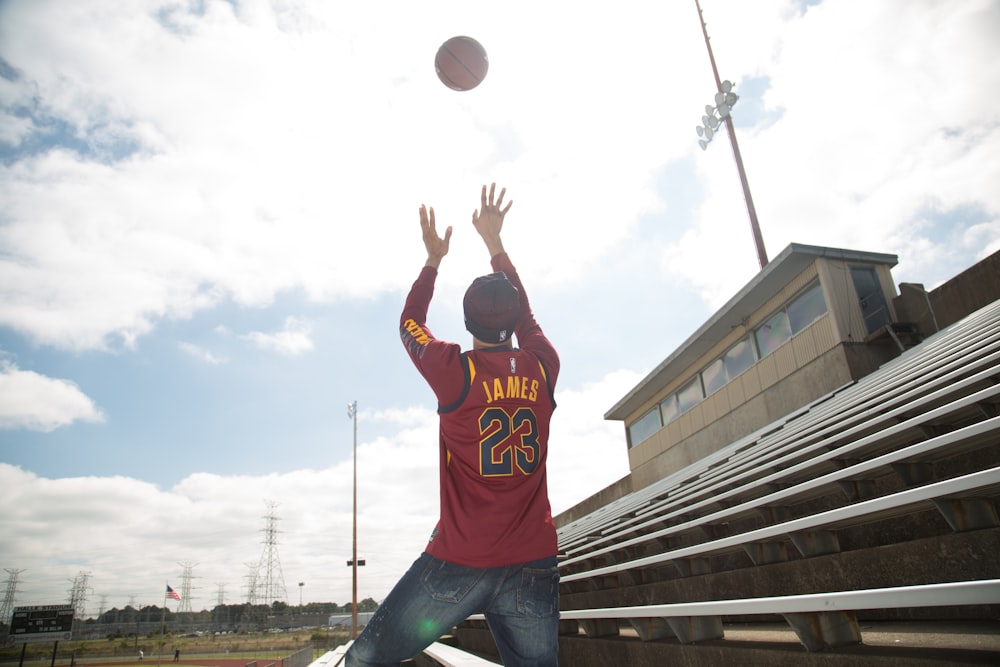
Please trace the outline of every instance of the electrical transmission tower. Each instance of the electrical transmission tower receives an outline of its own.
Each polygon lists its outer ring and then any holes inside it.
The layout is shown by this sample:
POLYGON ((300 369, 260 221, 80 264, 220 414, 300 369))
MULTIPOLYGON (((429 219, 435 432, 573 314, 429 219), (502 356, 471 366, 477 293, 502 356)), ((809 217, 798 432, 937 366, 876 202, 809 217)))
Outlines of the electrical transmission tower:
POLYGON ((17 584, 20 573, 24 572, 24 569, 4 569, 9 574, 5 584, 5 589, 2 602, 0 602, 0 623, 6 624, 10 622, 15 604, 17 584))
POLYGON ((277 528, 278 517, 276 513, 277 503, 272 501, 266 501, 268 512, 265 517, 264 540, 264 547, 258 567, 258 576, 257 599, 259 603, 270 605, 277 601, 287 601, 287 594, 277 549, 278 543, 277 536, 279 532, 277 528))
POLYGON ((258 563, 254 562, 244 563, 247 568, 246 583, 247 597, 246 595, 247 610, 238 620, 242 623, 252 624, 259 621, 258 611, 256 607, 259 603, 259 594, 258 563))
POLYGON ((244 564, 247 568, 247 573, 246 577, 247 582, 246 587, 246 603, 252 607, 258 603, 258 563, 254 562, 249 562, 244 564))
POLYGON ((213 612, 213 620, 217 623, 222 623, 227 626, 229 626, 229 609, 224 607, 225 601, 225 588, 226 584, 221 582, 217 582, 217 602, 215 610, 213 612))
POLYGON ((72 587, 69 593, 69 603, 74 609, 74 615, 75 619, 82 619, 85 613, 87 599, 89 588, 88 584, 91 573, 82 571, 74 578, 72 587))
POLYGON ((192 612, 191 602, 192 596, 192 590, 193 568, 198 564, 186 563, 177 563, 183 567, 181 578, 181 601, 178 609, 178 613, 183 612, 192 612))

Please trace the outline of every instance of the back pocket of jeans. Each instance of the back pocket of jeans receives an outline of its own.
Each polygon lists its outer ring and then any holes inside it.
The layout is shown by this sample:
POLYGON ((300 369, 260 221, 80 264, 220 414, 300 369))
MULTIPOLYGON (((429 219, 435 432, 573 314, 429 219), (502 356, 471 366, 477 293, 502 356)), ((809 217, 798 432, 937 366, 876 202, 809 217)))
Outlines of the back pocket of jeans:
POLYGON ((421 576, 421 581, 425 589, 432 598, 437 601, 455 603, 459 602, 473 589, 483 576, 484 570, 462 566, 448 562, 432 559, 428 564, 421 576))
POLYGON ((544 618, 558 615, 558 589, 559 575, 557 567, 540 569, 526 568, 522 569, 521 584, 518 590, 517 607, 520 614, 533 617, 544 618))

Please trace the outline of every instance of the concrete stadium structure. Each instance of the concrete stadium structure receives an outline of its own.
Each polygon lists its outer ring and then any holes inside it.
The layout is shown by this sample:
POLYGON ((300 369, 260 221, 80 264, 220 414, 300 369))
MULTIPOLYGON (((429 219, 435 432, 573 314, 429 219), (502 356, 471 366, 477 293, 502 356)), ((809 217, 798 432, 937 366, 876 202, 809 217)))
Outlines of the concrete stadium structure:
MULTIPOLYGON (((604 415, 624 423, 623 456, 629 456, 630 474, 558 516, 561 586, 560 664, 575 667, 698 665, 1000 665, 1000 252, 992 255, 929 293, 919 284, 893 284, 894 255, 792 244, 604 415)), ((470 618, 412 664, 475 667, 500 662, 482 616, 470 618)), ((317 661, 331 667, 343 659, 343 647, 317 661)))
MULTIPOLYGON (((1000 519, 996 508, 1000 484, 1000 253, 994 254, 931 292, 916 284, 894 285, 891 270, 898 260, 892 255, 791 244, 605 415, 623 422, 630 474, 555 518, 560 533, 562 618, 560 661, 564 665, 1000 664, 1000 519)), ((459 646, 496 659, 484 621, 472 618, 456 630, 459 646)))

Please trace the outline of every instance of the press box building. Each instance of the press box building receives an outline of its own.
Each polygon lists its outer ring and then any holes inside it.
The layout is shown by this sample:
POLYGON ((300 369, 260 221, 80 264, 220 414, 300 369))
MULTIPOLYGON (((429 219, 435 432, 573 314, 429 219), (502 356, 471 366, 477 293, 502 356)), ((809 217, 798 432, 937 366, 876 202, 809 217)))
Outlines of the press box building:
POLYGON ((891 270, 898 262, 897 255, 791 243, 746 285, 605 414, 605 418, 624 422, 630 474, 556 518, 560 526, 621 496, 644 487, 866 375, 923 338, 1000 297, 1000 253, 996 253, 930 293, 920 284, 901 284, 897 293, 891 270))

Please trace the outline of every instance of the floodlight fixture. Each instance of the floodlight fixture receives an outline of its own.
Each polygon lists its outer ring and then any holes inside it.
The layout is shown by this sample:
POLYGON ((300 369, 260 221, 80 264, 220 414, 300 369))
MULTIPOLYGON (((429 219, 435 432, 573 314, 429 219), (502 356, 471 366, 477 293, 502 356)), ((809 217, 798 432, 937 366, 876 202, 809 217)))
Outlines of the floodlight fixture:
POLYGON ((706 137, 706 143, 711 141, 714 132, 718 130, 723 121, 731 118, 732 108, 739 99, 737 95, 732 92, 733 84, 727 80, 720 85, 720 90, 714 96, 715 107, 710 104, 705 106, 706 115, 702 115, 702 126, 696 128, 699 137, 706 137))

